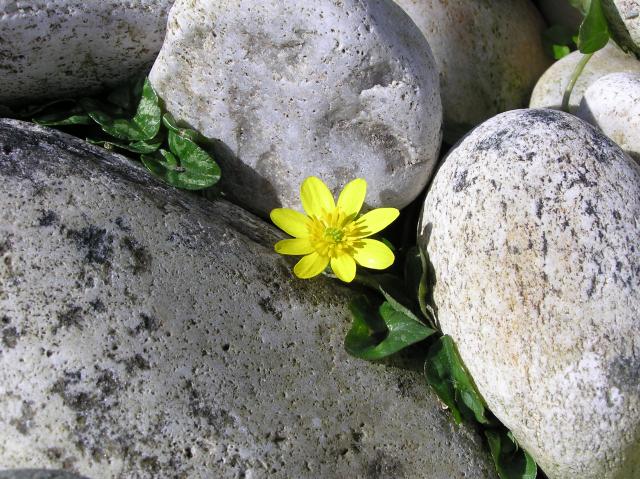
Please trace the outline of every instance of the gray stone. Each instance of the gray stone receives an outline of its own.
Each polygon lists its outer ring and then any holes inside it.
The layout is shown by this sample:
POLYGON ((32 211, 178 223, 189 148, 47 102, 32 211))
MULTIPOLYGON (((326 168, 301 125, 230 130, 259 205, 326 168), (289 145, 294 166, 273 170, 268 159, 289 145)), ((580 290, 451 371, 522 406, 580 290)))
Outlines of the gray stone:
POLYGON ((171 10, 165 42, 149 78, 175 117, 189 124, 208 137, 219 139, 215 151, 223 170, 226 190, 240 203, 266 217, 272 208, 298 206, 300 184, 308 176, 320 176, 336 194, 349 181, 359 176, 369 181, 369 206, 404 207, 422 191, 436 163, 441 140, 441 104, 436 67, 427 42, 408 16, 390 0, 319 0, 302 4, 296 0, 179 0, 171 10))
POLYGON ((421 373, 404 363, 373 364, 348 357, 342 345, 350 320, 347 304, 353 293, 327 278, 310 281, 295 280, 288 262, 272 250, 280 236, 274 228, 223 200, 209 202, 162 185, 131 161, 51 130, 7 120, 0 122, 0 330, 5 339, 0 341, 0 454, 4 467, 65 467, 95 479, 115 477, 255 478, 496 478, 478 435, 454 425, 424 384, 421 373))
POLYGON ((168 11, 174 0, 102 0, 98 1, 64 0, 0 0, 0 103, 17 104, 49 98, 61 98, 94 92, 104 87, 110 87, 150 67, 160 49, 164 36, 168 11))
POLYGON ((613 37, 625 51, 630 51, 640 58, 640 2, 637 0, 602 0, 603 7, 613 37))
POLYGON ((543 52, 541 35, 545 27, 540 14, 529 0, 395 0, 411 16, 429 42, 439 70, 444 116, 444 138, 451 145, 472 128, 483 121, 501 112, 526 106, 535 83, 552 61, 543 52))
POLYGON ((522 446, 531 453, 551 479, 615 479, 640 477, 640 322, 637 315, 640 308, 640 167, 594 127, 571 115, 551 110, 519 110, 500 115, 479 126, 449 154, 428 192, 419 231, 419 245, 428 253, 435 272, 434 300, 443 331, 453 337, 472 376, 491 410, 513 433, 522 446))
POLYGON ((14 470, 0 471, 0 479, 87 479, 87 478, 76 475, 66 471, 60 470, 27 469, 22 469, 18 470, 14 470))
POLYGON ((594 125, 615 142, 628 154, 637 161, 640 161, 640 73, 614 73, 605 76, 596 81, 587 89, 576 115, 594 125))
MULTIPOLYGON (((578 79, 570 97, 569 109, 572 114, 576 112, 587 88, 600 78, 610 73, 619 72, 640 72, 640 62, 632 55, 626 54, 611 41, 606 47, 595 53, 578 79)), ((564 93, 572 75, 583 56, 579 51, 575 51, 552 65, 540 78, 533 92, 530 103, 530 108, 544 108, 561 109, 564 93)))

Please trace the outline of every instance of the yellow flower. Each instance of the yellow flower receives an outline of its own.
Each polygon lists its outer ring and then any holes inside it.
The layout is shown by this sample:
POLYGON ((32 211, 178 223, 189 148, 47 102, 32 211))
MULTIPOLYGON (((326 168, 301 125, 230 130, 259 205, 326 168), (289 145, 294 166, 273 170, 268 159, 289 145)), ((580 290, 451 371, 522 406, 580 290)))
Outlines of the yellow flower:
POLYGON ((328 187, 318 177, 308 177, 301 186, 301 195, 302 205, 307 215, 287 208, 273 209, 270 216, 276 226, 295 238, 281 241, 275 245, 275 251, 284 255, 306 255, 294 266, 294 272, 297 277, 304 279, 310 278, 322 273, 329 264, 337 277, 345 282, 350 282, 355 278, 356 264, 373 269, 385 269, 392 265, 395 259, 392 251, 382 242, 366 238, 384 229, 400 215, 396 208, 381 208, 370 211, 358 218, 358 214, 363 205, 366 194, 367 184, 364 179, 356 179, 345 186, 336 204, 328 187))

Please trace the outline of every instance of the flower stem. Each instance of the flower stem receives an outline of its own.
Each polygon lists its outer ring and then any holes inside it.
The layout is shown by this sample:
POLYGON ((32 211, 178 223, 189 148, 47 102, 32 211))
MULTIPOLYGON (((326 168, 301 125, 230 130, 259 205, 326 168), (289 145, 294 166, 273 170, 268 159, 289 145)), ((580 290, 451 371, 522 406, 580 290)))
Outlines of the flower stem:
POLYGON ((587 64, 592 57, 594 53, 583 55, 583 56, 579 63, 577 64, 564 93, 562 104, 562 110, 568 113, 572 113, 569 110, 569 105, 571 96, 576 83, 578 79, 583 72, 587 64))

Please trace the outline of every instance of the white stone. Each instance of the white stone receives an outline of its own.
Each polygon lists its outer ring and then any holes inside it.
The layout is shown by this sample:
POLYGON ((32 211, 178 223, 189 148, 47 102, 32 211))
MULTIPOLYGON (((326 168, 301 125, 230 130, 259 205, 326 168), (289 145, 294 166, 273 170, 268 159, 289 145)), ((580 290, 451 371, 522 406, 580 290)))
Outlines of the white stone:
POLYGON ((238 202, 265 216, 276 206, 294 207, 299 204, 299 185, 311 174, 322 178, 336 194, 348 181, 361 176, 369 182, 369 206, 406 206, 423 190, 436 164, 441 140, 442 113, 436 66, 425 39, 407 15, 390 0, 320 0, 304 3, 294 0, 178 0, 171 11, 166 40, 149 77, 171 113, 208 137, 219 139, 215 151, 223 169, 225 189, 238 202))
POLYGON ((640 59, 640 1, 636 0, 603 0, 602 3, 614 39, 626 50, 633 51, 640 59))
POLYGON ((395 0, 411 16, 429 42, 439 70, 444 116, 444 138, 451 145, 476 125, 500 112, 526 106, 535 83, 552 61, 544 53, 541 40, 544 24, 540 14, 529 0, 474 1, 464 0, 395 0))
POLYGON ((636 161, 640 161, 640 73, 614 73, 605 76, 596 81, 586 91, 576 115, 594 125, 615 142, 636 161))
POLYGON ((60 98, 94 92, 104 87, 110 87, 150 67, 162 45, 168 12, 173 0, 95 0, 91 1, 71 0, 0 0, 0 96, 0 103, 22 104, 48 98, 60 98))
MULTIPOLYGON (((619 72, 640 72, 640 62, 633 55, 624 53, 611 41, 606 47, 595 53, 578 79, 570 97, 569 107, 570 113, 575 113, 588 87, 600 78, 610 73, 619 72)), ((541 77, 536 85, 531 98, 530 108, 544 108, 561 109, 564 93, 574 71, 583 56, 579 51, 575 51, 553 64, 541 77)))
POLYGON ((0 125, 0 463, 5 468, 69 468, 92 479, 115 478, 263 479, 306 478, 496 478, 489 456, 476 432, 455 425, 426 387, 421 372, 357 360, 347 355, 342 342, 351 322, 347 304, 355 293, 324 277, 304 282, 293 277, 289 261, 273 252, 273 243, 281 238, 275 228, 224 200, 210 202, 161 184, 134 162, 55 131, 5 119, 0 125))
POLYGON ((435 272, 434 302, 443 331, 454 338, 465 363, 490 409, 513 433, 522 446, 533 455, 550 479, 615 479, 640 477, 640 321, 637 314, 640 309, 640 167, 594 127, 571 115, 553 110, 519 110, 500 115, 479 126, 449 154, 428 191, 419 232, 419 244, 428 254, 435 272))

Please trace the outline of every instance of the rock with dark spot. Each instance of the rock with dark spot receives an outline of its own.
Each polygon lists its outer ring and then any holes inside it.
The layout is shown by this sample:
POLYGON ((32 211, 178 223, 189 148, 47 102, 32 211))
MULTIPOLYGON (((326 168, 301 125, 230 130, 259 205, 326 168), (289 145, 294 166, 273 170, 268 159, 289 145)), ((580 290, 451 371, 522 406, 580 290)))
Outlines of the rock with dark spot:
MULTIPOLYGON (((583 72, 579 77, 571 94, 569 105, 569 111, 575 114, 587 89, 600 78, 611 73, 621 72, 640 73, 640 62, 632 55, 625 53, 611 41, 606 47, 595 53, 588 63, 583 72)), ((571 77, 583 56, 580 52, 576 51, 556 62, 540 77, 533 91, 529 106, 533 108, 544 108, 561 109, 564 94, 571 77)))
POLYGON ((586 91, 576 115, 596 126, 606 135, 614 141, 628 154, 637 161, 640 161, 640 71, 636 73, 612 73, 597 80, 586 91))
POLYGON ((512 430, 519 443, 530 452, 550 478, 620 479, 640 477, 640 383, 638 377, 640 350, 640 251, 636 247, 640 232, 640 167, 616 145, 590 125, 573 116, 555 111, 518 110, 497 116, 477 128, 450 152, 428 192, 419 230, 419 245, 429 256, 434 273, 434 302, 443 331, 453 337, 469 370, 492 412, 512 430), (481 147, 506 128, 513 135, 489 149, 481 147), (458 192, 458 172, 463 170, 472 186, 458 192))
POLYGON ((423 190, 435 166, 441 142, 442 113, 437 68, 427 41, 409 17, 392 0, 318 0, 302 4, 296 0, 179 0, 171 10, 166 40, 149 77, 170 111, 177 119, 215 140, 211 146, 224 171, 223 188, 235 201, 266 217, 275 206, 298 207, 300 183, 310 175, 321 177, 335 193, 355 177, 365 178, 369 183, 368 206, 406 206, 423 190))
POLYGON ((0 103, 22 105, 27 102, 55 97, 71 97, 96 91, 103 88, 113 86, 150 67, 161 47, 165 32, 168 11, 174 0, 140 0, 125 2, 118 0, 104 0, 93 2, 78 0, 4 0, 0 5, 0 103))
POLYGON ((526 106, 536 82, 551 62, 543 50, 541 36, 545 26, 540 14, 529 0, 395 0, 412 18, 429 42, 439 70, 444 116, 444 138, 447 143, 453 144, 477 124, 499 113, 526 106))
POLYGON ((14 470, 10 470, 0 471, 0 479, 90 479, 84 476, 80 476, 67 471, 61 470, 30 469, 29 469, 18 469, 14 470))
POLYGON ((11 145, 9 156, 0 153, 0 239, 10 234, 15 266, 25 274, 20 282, 3 284, 0 311, 9 319, 0 326, 21 332, 15 348, 0 347, 0 456, 3 467, 69 468, 90 477, 181 478, 285 478, 382 477, 444 479, 463 477, 473 479, 496 478, 491 462, 474 430, 454 426, 434 395, 425 388, 421 373, 357 360, 344 353, 343 341, 350 322, 348 303, 354 293, 325 277, 306 282, 293 278, 289 261, 273 252, 273 244, 282 237, 275 228, 225 201, 210 201, 171 188, 151 178, 138 164, 55 131, 14 121, 0 120, 0 146, 11 145), (79 236, 110 238, 109 269, 97 261, 86 261, 89 249, 67 232, 103 232, 79 236), (131 245, 154 254, 145 274, 133 274, 131 245), (60 228, 42 228, 37 224, 44 208, 55 212, 60 228))

